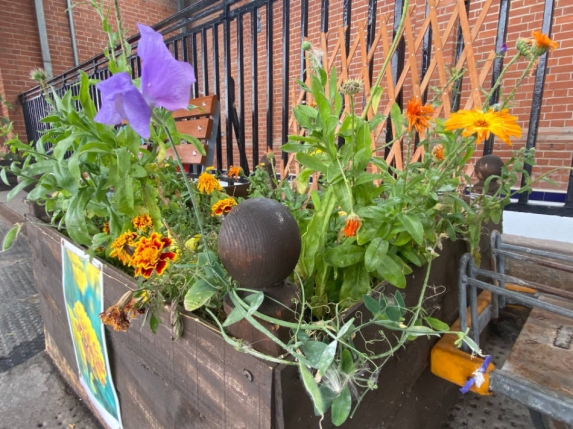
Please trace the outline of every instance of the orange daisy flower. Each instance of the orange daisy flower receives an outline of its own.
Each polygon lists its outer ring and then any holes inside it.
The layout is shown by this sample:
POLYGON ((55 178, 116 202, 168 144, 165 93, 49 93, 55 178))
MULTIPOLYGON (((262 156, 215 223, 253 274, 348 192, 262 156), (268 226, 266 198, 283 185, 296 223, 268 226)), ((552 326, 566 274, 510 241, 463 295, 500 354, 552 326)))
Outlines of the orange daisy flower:
POLYGON ((434 110, 432 106, 427 104, 422 106, 420 98, 415 97, 415 98, 409 101, 405 115, 408 121, 408 132, 410 132, 415 128, 420 135, 424 130, 429 127, 432 113, 433 114, 434 110))
POLYGON ((117 258, 125 265, 129 265, 131 260, 131 256, 133 252, 138 234, 135 232, 129 231, 120 235, 111 245, 112 250, 109 256, 117 258))
POLYGON ((218 180, 211 174, 207 172, 204 172, 199 176, 197 184, 199 192, 205 194, 210 195, 214 190, 222 191, 222 188, 218 180))
POLYGON ((541 55, 548 51, 553 51, 559 47, 558 43, 552 40, 546 35, 539 31, 533 31, 532 36, 534 39, 534 45, 533 47, 537 54, 541 55))
POLYGON ((452 113, 445 123, 445 129, 449 131, 464 128, 462 135, 466 137, 477 133, 477 139, 476 144, 480 143, 485 139, 489 138, 491 132, 510 146, 512 145, 510 138, 512 136, 519 138, 521 137, 522 129, 517 123, 518 118, 509 114, 507 108, 497 112, 492 109, 485 113, 479 109, 471 110, 461 110, 455 113, 452 113))
POLYGON ((232 209, 233 207, 237 205, 237 202, 232 198, 228 198, 221 200, 214 204, 213 203, 212 210, 212 216, 221 216, 221 215, 229 213, 232 209))
POLYGON ((172 240, 157 233, 153 233, 149 238, 144 237, 139 241, 131 259, 131 265, 136 268, 135 276, 142 276, 149 279, 154 270, 161 276, 168 265, 169 260, 174 261, 177 255, 173 252, 163 252, 163 250, 172 244, 172 240))
POLYGON ((352 237, 356 236, 357 231, 361 224, 361 220, 357 215, 353 214, 352 214, 347 217, 347 218, 345 226, 343 230, 343 233, 345 237, 352 237))
POLYGON ((444 147, 442 144, 438 144, 433 147, 431 154, 436 161, 441 161, 445 159, 444 152, 444 147))
POLYGON ((138 230, 145 231, 149 228, 153 227, 153 222, 151 218, 148 214, 142 214, 144 215, 139 215, 133 218, 131 221, 134 226, 134 228, 138 230))
POLYGON ((236 178, 238 179, 242 171, 241 167, 230 166, 228 170, 227 175, 230 178, 236 178))

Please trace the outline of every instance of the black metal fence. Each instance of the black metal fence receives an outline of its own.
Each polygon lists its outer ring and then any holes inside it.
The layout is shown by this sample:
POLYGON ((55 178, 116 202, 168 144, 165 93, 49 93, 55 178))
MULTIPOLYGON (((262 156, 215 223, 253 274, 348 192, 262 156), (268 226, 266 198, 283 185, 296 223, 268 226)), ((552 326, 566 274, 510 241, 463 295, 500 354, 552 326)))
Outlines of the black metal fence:
MULTIPOLYGON (((327 32, 332 21, 347 26, 345 37, 348 47, 353 13, 353 0, 343 0, 342 7, 337 3, 337 10, 342 16, 333 16, 330 0, 201 0, 154 26, 166 36, 166 43, 176 58, 191 62, 195 67, 197 81, 192 88, 192 98, 207 94, 218 94, 222 107, 222 119, 218 130, 216 157, 218 170, 224 170, 238 161, 247 174, 258 163, 262 150, 287 141, 292 89, 291 56, 299 48, 290 45, 292 40, 302 41, 309 33, 309 21, 320 28, 312 30, 327 32), (311 6, 320 5, 320 17, 310 12, 311 6), (274 77, 280 72, 280 80, 274 77)), ((46 126, 41 120, 49 111, 38 87, 20 95, 24 113, 28 140, 37 140, 46 126)), ((51 80, 50 83, 60 95, 77 83, 79 70, 85 71, 90 77, 102 79, 108 76, 105 56, 99 55, 85 63, 51 80)), ((527 137, 527 147, 534 147, 536 143, 547 63, 545 54, 539 61, 531 103, 530 124, 527 137)), ((499 0, 496 42, 496 51, 500 50, 507 37, 511 0, 499 0)), ((367 42, 370 47, 375 38, 379 5, 378 0, 361 0, 367 3, 367 42)), ((424 36, 420 79, 424 79, 432 54, 432 32, 429 26, 424 36)), ((552 213, 573 216, 573 172, 570 177, 565 206, 553 209, 552 213)), ((543 33, 551 34, 554 5, 554 0, 545 0, 542 28, 543 33)), ((404 64, 405 46, 402 40, 392 60, 392 69, 395 82, 404 64)), ((404 0, 394 0, 394 32, 402 12, 404 0)), ((491 80, 496 81, 503 67, 503 57, 495 58, 491 80)), ((528 195, 523 195, 510 209, 525 210, 528 200, 528 195)), ((134 78, 140 74, 139 58, 133 55, 131 62, 134 78)), ((459 108, 459 90, 452 92, 452 110, 459 108)), ((463 37, 457 37, 456 61, 463 48, 463 37)), ((493 137, 484 146, 484 154, 493 153, 493 137)), ((305 79, 304 55, 300 55, 300 78, 305 79)), ((92 95, 98 107, 100 100, 95 87, 92 95)), ((128 41, 136 48, 138 35, 128 41)), ((492 98, 491 104, 498 102, 499 93, 492 98)), ((470 0, 465 0, 466 9, 470 11, 470 0)), ((397 94, 396 101, 401 104, 401 96, 397 94)), ((372 75, 372 61, 368 68, 372 75)), ((543 210, 529 207, 529 211, 543 210)))

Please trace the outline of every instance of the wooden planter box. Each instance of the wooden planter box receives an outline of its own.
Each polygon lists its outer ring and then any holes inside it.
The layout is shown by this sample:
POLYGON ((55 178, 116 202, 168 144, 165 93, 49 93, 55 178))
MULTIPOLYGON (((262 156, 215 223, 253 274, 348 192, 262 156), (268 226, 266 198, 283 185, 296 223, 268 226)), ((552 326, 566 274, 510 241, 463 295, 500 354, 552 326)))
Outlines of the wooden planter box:
MULTIPOLYGON (((298 376, 298 367, 265 362, 231 348, 210 324, 191 314, 183 315, 184 333, 181 339, 172 342, 167 327, 161 325, 156 335, 146 326, 139 330, 137 319, 127 333, 107 329, 107 345, 112 375, 119 399, 124 428, 202 428, 289 429, 318 428, 319 419, 314 414, 312 405, 298 376)), ((421 338, 408 344, 387 362, 380 375, 377 389, 367 394, 354 417, 344 424, 342 428, 428 428, 440 426, 457 391, 457 387, 432 375, 428 369, 430 349, 434 341, 421 338)), ((45 325, 46 350, 66 380, 86 403, 90 404, 78 380, 77 367, 67 319, 62 286, 61 235, 52 228, 31 222, 28 226, 28 235, 33 251, 34 276, 40 294, 41 310, 45 325)), ((463 242, 449 242, 433 265, 430 284, 446 286, 446 291, 427 304, 440 307, 433 315, 451 323, 457 316, 457 279, 459 260, 466 248, 463 242)), ((115 303, 127 290, 137 288, 134 280, 110 265, 104 264, 105 307, 115 303)), ((404 292, 407 305, 414 305, 425 274, 423 267, 410 275, 404 292)), ((323 428, 332 428, 328 417, 322 424, 323 428)))

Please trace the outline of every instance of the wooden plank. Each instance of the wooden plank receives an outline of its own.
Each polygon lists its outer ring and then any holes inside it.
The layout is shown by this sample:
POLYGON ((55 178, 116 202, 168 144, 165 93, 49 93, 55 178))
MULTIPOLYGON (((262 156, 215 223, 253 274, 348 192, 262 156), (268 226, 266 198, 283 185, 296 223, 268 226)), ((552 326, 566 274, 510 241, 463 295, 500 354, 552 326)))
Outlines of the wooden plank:
MULTIPOLYGON (((434 54, 438 68, 439 79, 441 87, 445 89, 447 85, 447 80, 448 80, 445 67, 445 62, 443 56, 443 47, 445 43, 440 36, 439 27, 437 16, 437 5, 435 0, 428 0, 428 4, 430 7, 429 16, 431 23, 434 46, 435 47, 434 54)), ((442 102, 444 111, 446 116, 449 116, 451 110, 449 93, 444 90, 441 95, 442 102)))
MULTIPOLYGON (((201 155, 197 150, 194 145, 190 144, 182 144, 177 147, 177 152, 179 155, 183 164, 199 164, 204 165, 206 161, 206 156, 201 155)), ((174 150, 171 148, 166 148, 166 159, 175 158, 174 150)), ((208 146, 204 145, 206 152, 208 146)))
POLYGON ((213 122, 211 118, 196 118, 198 119, 193 119, 176 122, 176 127, 178 132, 183 134, 187 134, 201 140, 207 139, 211 135, 212 127, 212 122, 213 122))
POLYGON ((467 60, 467 67, 471 85, 471 92, 470 97, 473 98, 474 106, 480 108, 482 104, 481 97, 481 89, 479 83, 478 75, 474 53, 473 46, 473 39, 471 33, 464 0, 457 0, 457 4, 460 21, 460 27, 461 27, 464 40, 467 60))
POLYGON ((176 120, 186 118, 195 118, 203 116, 211 116, 215 114, 217 105, 218 99, 216 95, 211 95, 192 99, 189 102, 190 105, 197 106, 190 110, 183 109, 179 110, 173 112, 173 116, 176 120))

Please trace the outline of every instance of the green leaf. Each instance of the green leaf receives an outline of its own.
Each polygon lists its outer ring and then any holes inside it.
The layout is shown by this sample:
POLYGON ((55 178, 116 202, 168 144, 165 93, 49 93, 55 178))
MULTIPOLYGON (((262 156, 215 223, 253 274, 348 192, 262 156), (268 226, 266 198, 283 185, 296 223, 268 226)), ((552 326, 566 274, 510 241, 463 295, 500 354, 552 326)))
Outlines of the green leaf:
POLYGON ((93 119, 96 114, 96 108, 89 91, 90 87, 89 77, 84 71, 80 70, 79 72, 81 77, 80 82, 79 100, 82 106, 83 110, 90 119, 93 119))
POLYGON ((376 316, 380 313, 380 309, 379 302, 369 295, 363 295, 362 299, 366 308, 374 315, 372 316, 376 316))
MULTIPOLYGON (((291 153, 294 152, 306 152, 314 146, 302 144, 294 142, 289 142, 281 146, 282 151, 291 153)), ((294 140, 294 136, 289 136, 289 140, 294 140)))
POLYGON ((327 347, 325 343, 319 341, 311 340, 305 343, 303 348, 305 356, 310 364, 313 368, 318 369, 321 358, 323 354, 327 347))
POLYGON ((343 280, 340 293, 340 301, 348 300, 352 302, 356 301, 366 294, 370 292, 370 277, 366 269, 363 264, 359 263, 344 269, 343 280))
POLYGON ((352 354, 348 349, 344 349, 341 354, 341 371, 347 375, 351 375, 354 371, 355 370, 355 366, 354 362, 352 358, 352 354))
POLYGON ((12 247, 16 240, 22 226, 22 223, 17 223, 9 230, 4 238, 2 245, 2 252, 9 250, 12 247))
POLYGON ((375 271, 378 265, 380 259, 385 257, 387 253, 389 245, 388 241, 384 240, 381 238, 376 237, 371 241, 366 250, 365 255, 365 265, 369 272, 375 271))
POLYGON ((383 93, 383 88, 380 86, 374 86, 371 88, 371 92, 372 108, 373 112, 376 113, 383 93))
POLYGON ((315 127, 313 120, 315 120, 318 114, 316 110, 311 107, 304 105, 298 105, 293 109, 293 113, 299 125, 303 128, 309 130, 313 130, 315 127))
POLYGON ((154 314, 151 314, 150 319, 150 328, 154 334, 157 333, 157 330, 160 323, 160 319, 154 314))
POLYGON ((131 164, 130 155, 126 148, 119 148, 115 151, 116 153, 118 169, 118 174, 120 178, 127 176, 129 172, 131 164))
POLYGON ((397 103, 393 103, 391 110, 391 118, 392 122, 395 126, 396 136, 394 136, 395 139, 399 137, 403 134, 403 118, 401 110, 398 104, 397 103))
POLYGON ((324 375, 332 363, 334 359, 336 352, 338 341, 334 340, 325 348, 322 354, 318 363, 318 368, 321 374, 324 375))
POLYGON ((327 167, 321 160, 316 157, 311 156, 305 153, 299 152, 296 156, 297 161, 302 165, 314 171, 317 171, 326 174, 327 172, 327 167))
POLYGON ((331 412, 332 422, 335 426, 339 426, 343 424, 348 418, 350 414, 352 401, 351 393, 347 384, 338 396, 333 400, 331 408, 331 412))
POLYGON ((297 187, 297 191, 299 194, 303 194, 307 191, 309 184, 309 179, 313 172, 311 169, 305 168, 303 170, 298 173, 296 180, 297 187))
POLYGON ((402 313, 400 309, 398 307, 392 306, 388 306, 385 311, 385 313, 388 319, 393 322, 397 322, 401 321, 402 317, 402 313))
POLYGON ((255 313, 262 303, 263 303, 264 299, 264 294, 262 291, 258 291, 247 296, 244 300, 249 306, 247 313, 249 316, 255 313))
POLYGON ((364 256, 364 250, 362 247, 354 245, 340 245, 331 249, 325 253, 324 258, 325 262, 333 266, 338 267, 347 267, 355 264, 362 260, 364 256))
POLYGON ((223 327, 227 327, 235 323, 236 323, 244 318, 246 314, 245 310, 241 307, 235 307, 229 314, 225 320, 222 325, 223 327))
POLYGON ((9 185, 11 185, 10 184, 7 177, 7 172, 6 174, 7 168, 5 167, 0 169, 0 177, 4 184, 9 185))
POLYGON ((319 415, 323 416, 325 412, 323 399, 318 386, 312 375, 303 362, 299 360, 299 369, 303 383, 305 387, 313 402, 315 408, 319 415))
POLYGON ((344 181, 340 181, 332 186, 336 195, 338 203, 342 209, 349 214, 353 211, 352 197, 352 193, 347 187, 344 181))
POLYGON ((351 334, 354 331, 350 331, 350 328, 352 327, 354 322, 355 318, 350 318, 352 319, 348 320, 338 332, 336 335, 336 336, 339 340, 341 338, 349 332, 349 330, 351 334))
POLYGON ((56 146, 55 146, 53 151, 53 155, 58 161, 62 161, 64 157, 66 152, 73 144, 76 138, 76 134, 73 134, 57 142, 56 146))
POLYGON ((209 283, 202 279, 200 279, 193 284, 186 294, 184 300, 184 306, 187 311, 193 311, 201 307, 211 299, 213 295, 217 292, 217 289, 210 285, 209 283))
POLYGON ((423 245, 424 232, 423 225, 419 218, 412 215, 400 214, 399 219, 402 224, 406 230, 411 236, 419 245, 423 245))
POLYGON ((111 154, 113 150, 113 146, 107 143, 103 142, 92 142, 84 145, 76 152, 79 154, 88 153, 86 152, 92 153, 111 154))
POLYGON ((438 319, 431 317, 425 317, 425 320, 428 325, 433 329, 437 331, 449 331, 449 325, 443 322, 438 319))
POLYGON ((9 201, 14 197, 23 189, 34 182, 34 180, 30 179, 23 179, 20 183, 13 188, 7 195, 6 197, 7 201, 9 201))
POLYGON ((116 184, 113 199, 115 203, 118 210, 126 214, 131 215, 134 209, 133 179, 129 176, 126 176, 116 184))
POLYGON ((403 297, 399 291, 396 291, 394 294, 394 300, 396 304, 399 308, 403 310, 406 308, 404 299, 403 298, 403 297))
POLYGON ((65 224, 70 237, 79 244, 84 245, 91 245, 91 238, 88 232, 85 209, 93 194, 93 188, 82 188, 70 200, 69 206, 65 216, 65 224))
POLYGON ((376 265, 376 270, 377 276, 387 281, 395 286, 399 288, 404 288, 406 285, 406 279, 400 267, 389 255, 385 255, 385 256, 379 259, 376 265))

